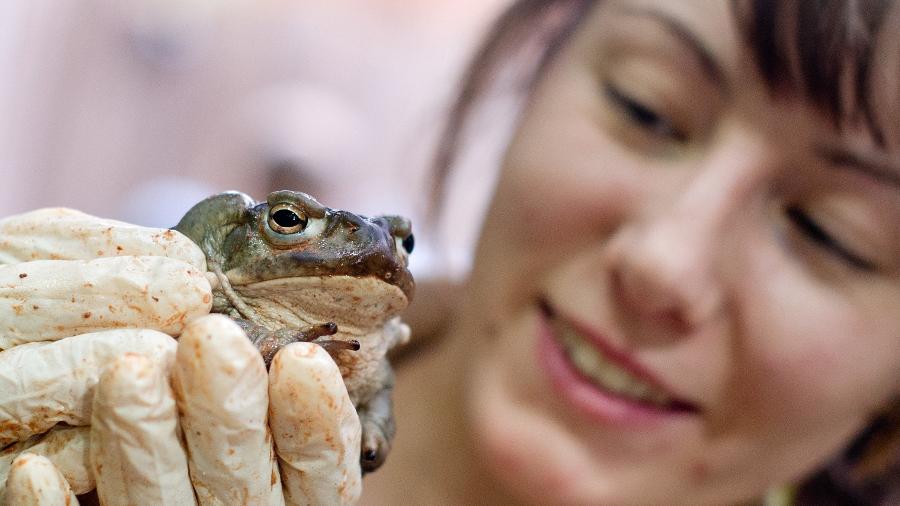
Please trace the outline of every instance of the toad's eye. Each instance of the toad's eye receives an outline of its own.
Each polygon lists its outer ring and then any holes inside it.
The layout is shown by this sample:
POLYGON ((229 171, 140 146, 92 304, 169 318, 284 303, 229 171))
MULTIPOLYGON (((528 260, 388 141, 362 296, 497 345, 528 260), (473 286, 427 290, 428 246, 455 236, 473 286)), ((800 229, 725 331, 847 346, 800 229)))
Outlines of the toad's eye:
POLYGON ((415 242, 413 234, 410 234, 402 240, 402 246, 407 253, 411 254, 414 248, 415 242))
POLYGON ((286 206, 276 206, 269 212, 269 227, 277 233, 286 235, 293 234, 300 232, 307 226, 308 221, 304 214, 292 207, 286 206))

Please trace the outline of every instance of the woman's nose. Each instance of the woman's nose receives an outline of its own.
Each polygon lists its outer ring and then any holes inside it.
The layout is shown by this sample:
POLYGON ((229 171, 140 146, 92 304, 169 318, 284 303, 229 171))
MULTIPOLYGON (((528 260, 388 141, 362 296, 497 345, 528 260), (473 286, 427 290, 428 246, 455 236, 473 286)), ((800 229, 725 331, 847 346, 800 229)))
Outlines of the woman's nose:
POLYGON ((610 282, 625 315, 653 322, 667 335, 690 333, 717 319, 727 310, 729 286, 742 271, 742 262, 759 245, 752 232, 759 217, 765 215, 766 197, 772 176, 788 161, 766 140, 737 128, 721 137, 717 147, 678 184, 662 186, 658 194, 637 203, 636 220, 624 224, 610 245, 610 282))
POLYGON ((610 272, 612 287, 626 315, 661 328, 669 333, 686 334, 702 326, 719 312, 722 304, 722 291, 714 270, 715 256, 714 245, 692 233, 687 233, 676 219, 667 219, 637 227, 622 233, 610 272))
POLYGON ((724 304, 722 268, 740 260, 728 257, 737 251, 728 245, 740 241, 741 217, 746 210, 743 200, 752 181, 732 171, 711 171, 696 177, 686 188, 680 188, 669 205, 658 206, 634 222, 624 225, 611 245, 610 272, 612 286, 626 315, 654 324, 667 332, 688 333, 702 326, 720 313, 724 304))

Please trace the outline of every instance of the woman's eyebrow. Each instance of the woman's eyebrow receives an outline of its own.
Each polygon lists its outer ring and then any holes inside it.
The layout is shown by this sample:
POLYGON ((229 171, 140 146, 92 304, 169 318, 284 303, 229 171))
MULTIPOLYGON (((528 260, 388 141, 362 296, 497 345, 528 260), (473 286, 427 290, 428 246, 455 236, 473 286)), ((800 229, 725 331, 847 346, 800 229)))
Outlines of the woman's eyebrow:
POLYGON ((658 23, 668 32, 683 43, 697 58, 704 72, 708 78, 721 88, 725 88, 727 81, 720 66, 710 50, 706 46, 693 32, 680 21, 664 12, 655 9, 618 6, 614 12, 626 15, 652 19, 658 23))
POLYGON ((825 158, 834 165, 851 170, 857 171, 874 178, 880 181, 900 188, 900 162, 892 162, 891 160, 877 159, 847 150, 829 147, 821 147, 817 150, 821 156, 825 158))

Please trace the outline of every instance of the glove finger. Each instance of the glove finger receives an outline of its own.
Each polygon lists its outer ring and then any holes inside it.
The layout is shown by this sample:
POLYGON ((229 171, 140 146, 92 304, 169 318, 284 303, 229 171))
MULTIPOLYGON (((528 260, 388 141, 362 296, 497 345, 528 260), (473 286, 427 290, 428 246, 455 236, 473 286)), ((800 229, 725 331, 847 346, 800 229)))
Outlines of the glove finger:
POLYGON ((210 315, 189 323, 179 341, 173 373, 173 385, 181 414, 182 427, 189 450, 189 463, 192 481, 200 504, 283 504, 281 485, 267 423, 268 387, 266 372, 261 355, 238 326, 230 319, 221 315, 210 315))
POLYGON ((47 458, 29 453, 25 453, 18 456, 14 461, 7 482, 5 504, 20 506, 62 506, 77 505, 78 501, 64 478, 47 458))
POLYGON ((149 328, 178 336, 186 320, 208 313, 212 303, 211 287, 204 273, 180 261, 161 257, 117 257, 85 261, 38 261, 0 266, 0 318, 5 324, 0 331, 0 349, 7 349, 25 342, 53 340, 74 335, 116 328, 149 328))
POLYGON ((286 503, 319 505, 354 504, 359 498, 361 491, 361 471, 359 460, 361 430, 358 416, 351 402, 336 364, 327 352, 319 346, 311 343, 294 343, 282 349, 274 358, 269 372, 270 421, 280 465, 286 503))
POLYGON ((152 330, 123 329, 75 336, 51 343, 29 343, 0 353, 0 447, 45 432, 60 421, 72 425, 86 425, 90 422, 93 393, 102 368, 124 352, 129 351, 147 355, 166 364, 171 364, 175 354, 176 341, 168 335, 152 330))
POLYGON ((4 487, 5 482, 15 458, 25 452, 45 457, 50 460, 76 494, 82 494, 94 489, 95 485, 93 474, 89 467, 88 457, 89 449, 89 427, 78 427, 58 426, 46 433, 38 435, 4 449, 0 458, 0 490, 4 487))
POLYGON ((11 264, 39 259, 66 260, 87 260, 100 257, 123 256, 163 256, 184 261, 202 272, 206 271, 205 256, 198 246, 185 236, 172 230, 138 226, 118 221, 95 217, 72 209, 60 208, 47 208, 13 216, 0 220, 0 264, 11 264))
POLYGON ((101 503, 108 505, 136 504, 196 505, 189 478, 186 452, 180 442, 175 402, 164 365, 139 354, 126 353, 115 360, 101 375, 94 398, 90 434, 90 459, 101 503))

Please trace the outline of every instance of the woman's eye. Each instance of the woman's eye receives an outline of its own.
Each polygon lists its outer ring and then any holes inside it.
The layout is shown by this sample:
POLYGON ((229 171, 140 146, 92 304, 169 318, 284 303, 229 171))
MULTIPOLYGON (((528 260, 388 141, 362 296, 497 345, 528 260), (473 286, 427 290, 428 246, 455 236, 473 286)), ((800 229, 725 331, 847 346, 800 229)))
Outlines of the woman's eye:
POLYGON ((656 136, 671 139, 678 142, 686 141, 686 135, 675 127, 665 118, 649 107, 622 92, 614 86, 607 84, 603 88, 608 99, 627 116, 627 118, 641 128, 656 136))
POLYGON ((788 218, 793 225, 813 243, 858 269, 865 271, 873 271, 877 268, 875 265, 854 253, 831 235, 801 208, 797 206, 789 206, 785 211, 788 218))

